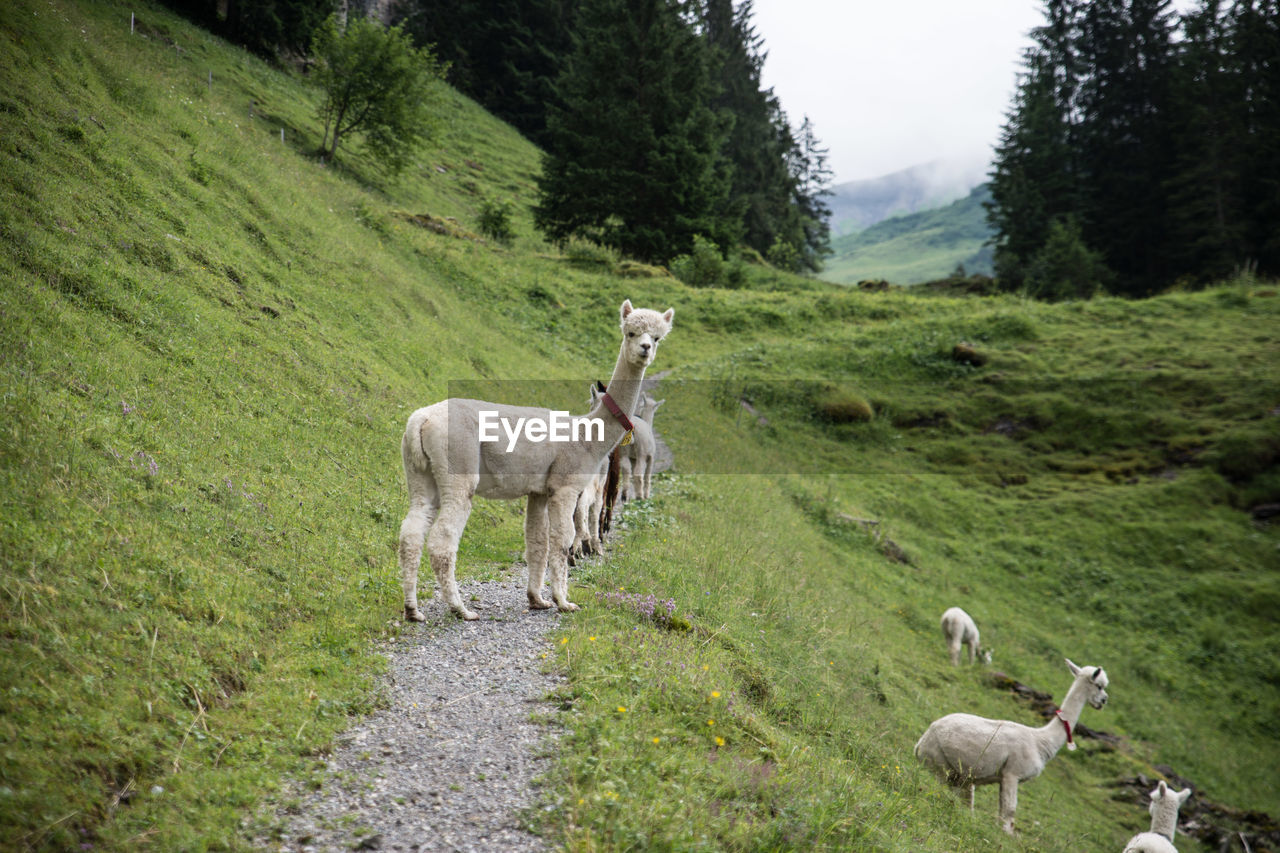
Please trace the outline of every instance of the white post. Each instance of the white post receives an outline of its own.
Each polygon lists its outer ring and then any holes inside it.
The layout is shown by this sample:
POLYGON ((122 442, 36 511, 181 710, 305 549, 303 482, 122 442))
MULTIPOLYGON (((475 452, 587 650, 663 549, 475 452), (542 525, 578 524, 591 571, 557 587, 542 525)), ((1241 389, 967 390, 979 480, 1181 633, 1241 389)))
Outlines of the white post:
POLYGON ((280 128, 280 139, 282 144, 286 143, 285 142, 285 132, 284 128, 280 128))
POLYGON ((208 86, 210 93, 212 88, 212 70, 209 70, 208 75, 208 86))
POLYGON ((135 31, 135 14, 131 11, 131 19, 130 30, 132 36, 135 31))

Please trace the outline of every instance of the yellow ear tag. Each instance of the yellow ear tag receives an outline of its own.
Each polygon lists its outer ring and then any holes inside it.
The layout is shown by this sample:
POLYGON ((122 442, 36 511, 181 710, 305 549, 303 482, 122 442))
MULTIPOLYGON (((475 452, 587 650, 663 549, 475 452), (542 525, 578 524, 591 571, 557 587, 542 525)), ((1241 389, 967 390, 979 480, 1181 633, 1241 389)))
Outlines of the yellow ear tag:
POLYGON ((623 437, 619 445, 620 447, 624 447, 632 443, 633 439, 633 430, 628 430, 623 437))

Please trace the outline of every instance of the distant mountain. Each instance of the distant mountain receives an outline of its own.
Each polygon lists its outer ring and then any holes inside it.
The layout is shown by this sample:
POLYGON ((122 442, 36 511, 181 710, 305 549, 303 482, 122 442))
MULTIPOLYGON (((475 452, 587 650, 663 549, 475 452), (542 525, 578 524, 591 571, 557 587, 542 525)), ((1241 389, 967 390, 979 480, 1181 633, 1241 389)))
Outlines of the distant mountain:
POLYGON ((967 273, 992 274, 991 247, 984 245, 991 236, 983 203, 991 198, 988 186, 984 184, 975 188, 965 197, 944 206, 884 220, 860 232, 832 239, 833 254, 818 277, 831 282, 853 284, 865 279, 885 279, 896 284, 913 284, 946 276, 962 263, 967 273))
POLYGON ((974 187, 985 181, 986 163, 939 160, 876 178, 849 182, 835 185, 827 202, 832 211, 830 222, 832 236, 840 236, 861 230, 886 219, 940 206, 964 197, 974 187))

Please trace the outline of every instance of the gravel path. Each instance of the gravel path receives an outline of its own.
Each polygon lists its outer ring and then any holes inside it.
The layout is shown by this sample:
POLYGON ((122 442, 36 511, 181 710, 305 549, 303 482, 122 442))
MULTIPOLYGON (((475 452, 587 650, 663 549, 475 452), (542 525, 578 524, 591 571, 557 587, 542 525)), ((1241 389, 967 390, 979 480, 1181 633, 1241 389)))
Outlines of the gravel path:
POLYGON ((407 627, 404 637, 388 646, 390 706, 371 715, 339 738, 320 791, 304 793, 300 806, 281 813, 286 829, 280 851, 398 850, 403 851, 542 851, 548 844, 520 828, 519 814, 536 801, 532 780, 550 767, 549 748, 556 729, 531 721, 531 715, 554 710, 541 700, 563 681, 559 676, 542 672, 543 654, 551 649, 546 635, 558 624, 558 612, 528 610, 523 578, 514 573, 499 581, 460 583, 462 596, 482 617, 476 622, 461 622, 445 611, 438 593, 424 604, 428 622, 407 627))
MULTIPOLYGON (((285 839, 276 849, 293 853, 359 850, 434 851, 545 851, 546 841, 520 828, 520 814, 538 799, 532 780, 549 769, 556 728, 531 721, 534 714, 551 714, 555 708, 541 700, 563 682, 561 676, 542 672, 543 654, 551 650, 547 635, 560 623, 557 611, 528 611, 523 565, 499 581, 460 583, 462 598, 482 616, 477 622, 461 622, 445 610, 438 591, 423 606, 428 622, 407 626, 403 637, 387 646, 390 704, 340 736, 320 790, 303 794, 299 806, 281 811, 285 839)), ((658 438, 654 473, 672 468, 672 451, 658 438)), ((645 383, 652 393, 665 372, 645 383)))

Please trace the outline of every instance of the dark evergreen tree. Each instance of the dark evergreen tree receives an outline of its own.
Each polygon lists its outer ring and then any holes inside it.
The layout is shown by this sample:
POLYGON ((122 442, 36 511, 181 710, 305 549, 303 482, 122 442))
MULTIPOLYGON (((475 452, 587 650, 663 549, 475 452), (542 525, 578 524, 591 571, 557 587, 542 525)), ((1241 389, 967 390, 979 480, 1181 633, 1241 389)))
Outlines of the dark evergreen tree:
POLYGON ((1208 0, 1183 18, 1184 37, 1177 55, 1172 97, 1176 125, 1172 133, 1175 150, 1173 169, 1166 186, 1169 202, 1169 253, 1175 274, 1199 281, 1217 280, 1230 274, 1244 260, 1246 228, 1241 199, 1242 136, 1247 100, 1241 87, 1238 60, 1231 52, 1226 20, 1220 12, 1220 0, 1208 0))
POLYGON ((828 150, 819 143, 810 119, 805 116, 788 159, 794 187, 793 207, 800 240, 794 242, 798 257, 797 270, 815 272, 821 269, 824 258, 831 252, 829 244, 829 223, 830 209, 824 200, 830 193, 831 171, 827 164, 828 150))
POLYGON ((643 260, 663 262, 691 250, 694 236, 701 233, 724 245, 726 222, 715 215, 728 188, 719 164, 725 123, 710 108, 707 46, 674 0, 600 0, 582 7, 565 73, 556 81, 560 100, 548 109, 546 153, 534 223, 550 240, 562 242, 575 235, 643 260))
POLYGON ((201 25, 261 55, 276 58, 281 52, 304 56, 316 31, 330 14, 338 10, 338 0, 164 0, 167 5, 201 25))
POLYGON ((752 2, 745 0, 735 9, 731 0, 706 0, 703 13, 703 30, 712 50, 712 76, 719 87, 710 105, 724 116, 729 126, 721 153, 730 170, 730 185, 721 218, 738 224, 736 239, 764 254, 773 243, 780 225, 788 215, 792 184, 786 168, 785 153, 774 130, 774 116, 781 111, 772 93, 761 89, 761 71, 764 60, 762 41, 751 25, 752 2))
POLYGON ((1080 89, 1079 150, 1083 188, 1082 223, 1084 242, 1100 252, 1117 275, 1116 286, 1124 294, 1143 295, 1168 285, 1173 277, 1169 254, 1165 181, 1173 168, 1171 95, 1172 49, 1172 21, 1168 8, 1171 0, 1092 0, 1083 7, 1079 45, 1080 60, 1091 70, 1080 89))
POLYGON ((564 62, 572 47, 571 32, 579 0, 404 0, 397 9, 397 18, 420 46, 433 45, 438 57, 450 64, 449 81, 538 144, 544 142, 546 105, 554 100, 554 82, 563 69, 564 62))
POLYGON ((1239 81, 1236 91, 1240 110, 1233 123, 1235 134, 1233 141, 1240 153, 1240 197, 1243 210, 1245 243, 1242 264, 1255 265, 1259 272, 1270 275, 1280 275, 1280 0, 1239 0, 1229 12, 1230 54, 1235 60, 1239 81))
POLYGON ((1075 129, 1072 125, 1074 81, 1065 79, 1069 61, 1062 42, 1046 28, 1033 32, 1038 44, 1025 53, 1023 71, 1011 110, 998 142, 990 183, 992 201, 987 204, 989 222, 994 232, 994 265, 1002 288, 1019 290, 1024 284, 1027 265, 1045 243, 1055 222, 1080 214, 1079 169, 1073 143, 1075 129))

